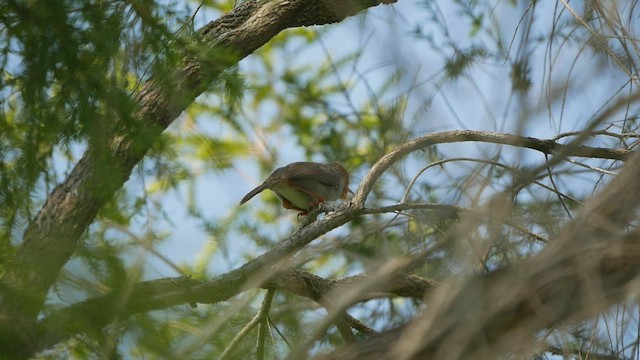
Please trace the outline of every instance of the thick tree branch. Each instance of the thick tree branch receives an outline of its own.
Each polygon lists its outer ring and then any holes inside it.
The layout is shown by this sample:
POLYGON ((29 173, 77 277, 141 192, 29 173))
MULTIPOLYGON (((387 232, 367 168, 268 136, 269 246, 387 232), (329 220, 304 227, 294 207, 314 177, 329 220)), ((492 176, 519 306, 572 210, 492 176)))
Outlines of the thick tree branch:
MULTIPOLYGON (((250 288, 242 288, 240 284, 229 284, 238 281, 231 276, 224 275, 218 278, 207 281, 193 279, 185 277, 162 279, 140 283, 125 291, 114 290, 108 294, 87 300, 53 312, 38 323, 38 343, 33 347, 34 351, 49 347, 65 338, 75 334, 96 332, 111 323, 126 319, 134 314, 183 304, 214 303, 227 300, 239 292, 250 288), (229 291, 230 287, 239 291, 229 291)), ((331 302, 326 299, 333 292, 339 292, 346 288, 355 286, 368 280, 365 275, 356 276, 338 280, 328 280, 304 271, 290 269, 274 275, 263 284, 263 288, 284 291, 313 300, 326 307, 331 307, 331 302)), ((386 283, 380 283, 367 294, 362 294, 362 301, 391 295, 421 299, 436 284, 432 281, 415 275, 402 275, 386 283)))
MULTIPOLYGON (((353 276, 337 280, 327 280, 313 274, 307 272, 291 269, 279 274, 265 283, 262 287, 283 290, 301 296, 309 298, 320 303, 327 308, 332 306, 325 304, 325 298, 333 292, 339 293, 359 283, 367 281, 367 275, 361 275, 353 276)), ((405 297, 409 297, 422 300, 426 293, 436 285, 435 281, 415 275, 409 275, 405 274, 394 278, 390 281, 383 281, 377 282, 367 289, 370 290, 365 294, 359 294, 362 296, 356 301, 364 301, 369 300, 390 294, 405 297)))
POLYGON ((10 339, 14 347, 22 347, 16 338, 30 338, 27 327, 32 323, 40 309, 48 290, 55 280, 60 270, 73 253, 82 234, 94 219, 98 210, 129 177, 133 168, 142 158, 161 133, 209 84, 223 70, 251 53, 281 31, 292 26, 335 23, 368 7, 396 1, 388 0, 349 1, 313 0, 282 0, 266 1, 252 0, 245 2, 229 13, 204 27, 195 38, 205 50, 184 59, 183 64, 179 69, 166 69, 168 75, 156 76, 144 84, 135 99, 137 104, 135 132, 104 134, 110 149, 108 155, 91 148, 87 151, 64 181, 49 194, 42 208, 26 229, 22 244, 4 278, 3 294, 0 304, 0 337, 10 339), (25 333, 17 337, 15 328, 22 326, 25 333))

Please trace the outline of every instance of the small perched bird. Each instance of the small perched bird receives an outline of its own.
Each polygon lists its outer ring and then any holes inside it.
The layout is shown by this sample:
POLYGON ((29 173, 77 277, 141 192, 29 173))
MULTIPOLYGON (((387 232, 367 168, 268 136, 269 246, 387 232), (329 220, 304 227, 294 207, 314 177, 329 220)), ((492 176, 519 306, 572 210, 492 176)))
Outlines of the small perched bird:
POLYGON ((312 162, 295 162, 275 170, 262 184, 251 191, 240 201, 240 206, 265 189, 273 190, 281 200, 284 208, 300 211, 300 215, 305 215, 313 208, 324 202, 337 200, 341 198, 347 200, 349 180, 349 174, 340 164, 336 163, 325 164, 312 162))

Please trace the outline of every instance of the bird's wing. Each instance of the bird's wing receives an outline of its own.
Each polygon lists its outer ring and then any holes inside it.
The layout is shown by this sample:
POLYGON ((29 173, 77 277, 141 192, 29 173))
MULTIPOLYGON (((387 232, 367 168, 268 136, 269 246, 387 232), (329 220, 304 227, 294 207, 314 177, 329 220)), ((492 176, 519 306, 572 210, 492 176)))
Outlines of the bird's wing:
POLYGON ((316 166, 306 166, 310 163, 301 162, 288 165, 287 167, 290 167, 289 171, 288 182, 294 185, 307 188, 311 182, 316 183, 332 188, 336 188, 340 185, 341 177, 342 173, 334 171, 326 164, 311 163, 316 166))

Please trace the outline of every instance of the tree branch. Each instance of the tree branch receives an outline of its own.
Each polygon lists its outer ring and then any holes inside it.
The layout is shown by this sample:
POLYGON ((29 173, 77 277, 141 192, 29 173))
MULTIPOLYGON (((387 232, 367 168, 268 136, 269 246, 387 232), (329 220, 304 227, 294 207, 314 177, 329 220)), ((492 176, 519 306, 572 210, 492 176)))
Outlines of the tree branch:
POLYGON ((626 149, 616 149, 598 148, 580 145, 565 145, 553 140, 547 140, 508 134, 483 131, 461 130, 426 135, 403 144, 395 148, 380 159, 370 170, 365 177, 352 202, 359 206, 363 206, 367 196, 378 179, 386 170, 390 166, 401 158, 414 151, 438 144, 462 142, 482 142, 516 146, 536 150, 549 155, 561 153, 565 156, 572 156, 619 160, 624 161, 631 151, 626 149))
MULTIPOLYGON (((162 279, 140 283, 125 291, 115 290, 105 295, 93 298, 52 312, 38 323, 38 343, 31 347, 34 352, 49 347, 74 334, 96 332, 112 322, 124 320, 135 314, 184 304, 207 303, 214 303, 227 300, 238 293, 250 289, 237 283, 237 279, 227 274, 208 281, 193 279, 185 277, 162 279), (230 287, 239 291, 229 291, 230 287)), ((313 300, 325 307, 331 307, 331 301, 327 301, 327 297, 334 293, 370 280, 364 275, 360 275, 338 280, 328 280, 307 272, 295 269, 290 269, 274 275, 261 286, 267 289, 284 291, 313 300)), ((362 294, 361 301, 392 295, 420 299, 435 285, 434 281, 414 275, 401 275, 392 281, 378 284, 368 294, 362 294)))

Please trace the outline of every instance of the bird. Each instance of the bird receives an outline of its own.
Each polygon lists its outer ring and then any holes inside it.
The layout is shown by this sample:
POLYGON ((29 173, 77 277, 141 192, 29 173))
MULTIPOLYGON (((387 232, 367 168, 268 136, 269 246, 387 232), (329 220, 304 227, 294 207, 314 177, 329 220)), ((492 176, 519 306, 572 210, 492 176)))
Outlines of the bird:
POLYGON ((343 166, 337 163, 295 162, 276 169, 263 183, 252 190, 241 199, 240 205, 244 204, 256 195, 266 189, 272 190, 282 202, 283 208, 300 211, 299 216, 305 216, 313 208, 327 201, 334 201, 340 199, 347 200, 349 189, 349 174, 343 166))

